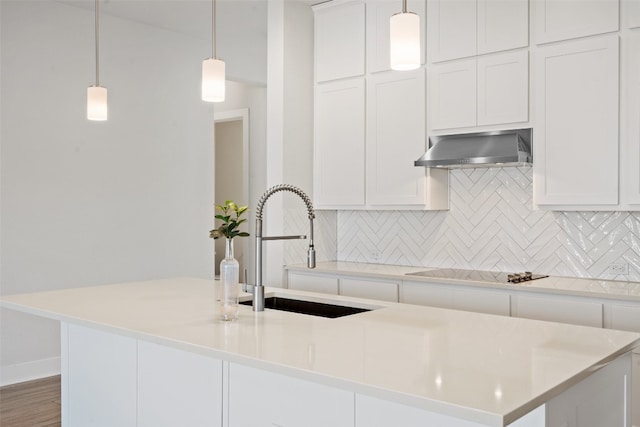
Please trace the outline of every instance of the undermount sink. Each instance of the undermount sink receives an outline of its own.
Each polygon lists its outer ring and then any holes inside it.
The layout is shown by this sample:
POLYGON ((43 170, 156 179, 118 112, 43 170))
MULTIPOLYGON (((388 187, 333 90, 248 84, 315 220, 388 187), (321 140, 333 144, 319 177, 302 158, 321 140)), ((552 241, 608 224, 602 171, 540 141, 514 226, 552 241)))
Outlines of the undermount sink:
MULTIPOLYGON (((284 311, 323 317, 330 318, 336 318, 364 312, 371 311, 371 309, 323 303, 280 297, 267 297, 265 300, 265 308, 284 311)), ((240 304, 252 306, 252 299, 245 301, 241 301, 240 304)))

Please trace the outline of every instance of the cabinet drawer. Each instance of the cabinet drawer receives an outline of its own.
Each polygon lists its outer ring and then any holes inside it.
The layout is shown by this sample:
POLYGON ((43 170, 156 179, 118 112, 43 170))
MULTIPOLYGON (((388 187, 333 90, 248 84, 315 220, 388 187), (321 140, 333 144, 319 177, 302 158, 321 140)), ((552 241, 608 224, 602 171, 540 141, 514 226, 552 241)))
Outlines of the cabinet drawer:
POLYGON ((341 295, 354 297, 374 299, 383 301, 398 302, 398 283, 381 281, 354 279, 340 279, 339 284, 339 294, 341 295))
POLYGON ((471 311, 481 313, 509 316, 511 311, 510 295, 507 293, 483 290, 460 289, 454 291, 453 300, 454 298, 454 308, 460 310, 471 311))
POLYGON ((557 296, 551 296, 543 297, 524 295, 514 296, 514 306, 512 310, 513 316, 518 317, 532 319, 558 322, 597 327, 603 327, 603 304, 598 302, 585 301, 569 299, 564 299, 557 296))
POLYGON ((298 290, 331 294, 338 295, 338 278, 330 276, 322 276, 289 272, 288 275, 288 288, 298 290))
POLYGON ((453 290, 448 286, 437 285, 421 282, 411 282, 403 281, 400 296, 400 302, 410 304, 429 306, 445 308, 453 308, 453 290))
POLYGON ((640 303, 634 305, 630 304, 614 303, 607 306, 607 311, 608 313, 606 317, 605 327, 612 329, 616 329, 636 332, 640 332, 640 303))

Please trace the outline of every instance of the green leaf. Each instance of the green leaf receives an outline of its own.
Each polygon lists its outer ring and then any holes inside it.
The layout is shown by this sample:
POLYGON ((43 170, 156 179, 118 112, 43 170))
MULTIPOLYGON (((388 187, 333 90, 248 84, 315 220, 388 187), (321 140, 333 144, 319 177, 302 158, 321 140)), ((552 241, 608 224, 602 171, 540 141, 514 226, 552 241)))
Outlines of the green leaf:
POLYGON ((238 236, 242 237, 246 237, 250 236, 250 234, 246 232, 242 232, 238 233, 238 236))

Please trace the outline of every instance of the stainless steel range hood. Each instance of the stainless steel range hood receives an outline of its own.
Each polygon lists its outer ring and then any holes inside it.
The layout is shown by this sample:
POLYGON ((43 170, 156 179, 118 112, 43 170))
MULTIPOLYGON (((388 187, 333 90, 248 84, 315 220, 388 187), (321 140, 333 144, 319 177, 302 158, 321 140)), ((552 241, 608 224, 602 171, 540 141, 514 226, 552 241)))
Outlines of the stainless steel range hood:
POLYGON ((433 136, 429 138, 429 147, 424 155, 414 162, 415 166, 444 168, 483 167, 502 166, 530 166, 533 160, 531 147, 532 137, 532 129, 525 129, 505 130, 463 134, 433 136))

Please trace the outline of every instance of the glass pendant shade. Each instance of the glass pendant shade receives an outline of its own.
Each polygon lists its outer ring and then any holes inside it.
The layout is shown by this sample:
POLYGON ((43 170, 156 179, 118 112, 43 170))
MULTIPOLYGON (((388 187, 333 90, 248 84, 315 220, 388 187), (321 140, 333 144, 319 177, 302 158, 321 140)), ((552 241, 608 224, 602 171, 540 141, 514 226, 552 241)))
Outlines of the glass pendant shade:
POLYGON ((225 62, 221 60, 213 58, 210 58, 203 61, 202 66, 202 97, 203 101, 212 102, 221 102, 225 100, 225 62))
POLYGON ((87 119, 95 121, 106 121, 108 116, 107 97, 107 90, 105 87, 97 86, 90 86, 87 90, 87 119))
POLYGON ((418 14, 408 12, 393 14, 390 19, 390 65, 392 70, 412 70, 420 67, 421 60, 420 47, 420 18, 418 14))

